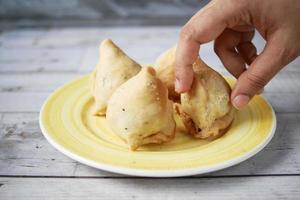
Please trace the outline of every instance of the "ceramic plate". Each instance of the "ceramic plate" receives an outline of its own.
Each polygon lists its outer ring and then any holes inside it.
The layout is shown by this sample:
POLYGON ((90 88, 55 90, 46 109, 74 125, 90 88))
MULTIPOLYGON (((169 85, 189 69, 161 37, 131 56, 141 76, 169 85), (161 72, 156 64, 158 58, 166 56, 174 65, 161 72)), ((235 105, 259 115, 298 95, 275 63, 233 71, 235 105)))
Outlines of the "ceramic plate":
MULTIPOLYGON (((237 112, 234 120, 230 128, 225 135, 220 138, 213 141, 207 141, 193 138, 186 134, 182 124, 176 115, 177 129, 176 138, 171 142, 161 145, 147 145, 134 152, 128 149, 127 145, 111 131, 104 117, 93 116, 91 112, 94 106, 94 102, 89 89, 89 76, 84 76, 65 85, 58 89, 48 97, 41 110, 40 115, 40 126, 44 135, 53 146, 66 155, 84 164, 100 169, 112 172, 130 175, 153 177, 171 177, 193 175, 205 173, 223 169, 241 162, 258 153, 272 139, 276 125, 276 118, 273 110, 269 103, 261 96, 256 96, 246 108, 237 112)), ((230 79, 226 79, 232 85, 234 81, 230 79)))

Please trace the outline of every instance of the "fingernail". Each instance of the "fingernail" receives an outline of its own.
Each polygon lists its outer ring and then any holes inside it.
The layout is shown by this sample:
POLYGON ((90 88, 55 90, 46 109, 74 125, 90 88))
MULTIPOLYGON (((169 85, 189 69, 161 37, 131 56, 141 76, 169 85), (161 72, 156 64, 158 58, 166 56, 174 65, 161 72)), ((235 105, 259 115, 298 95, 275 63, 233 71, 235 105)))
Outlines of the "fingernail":
POLYGON ((240 95, 236 96, 233 100, 233 102, 232 102, 234 107, 238 109, 242 109, 243 108, 248 104, 250 100, 249 96, 245 95, 240 95))

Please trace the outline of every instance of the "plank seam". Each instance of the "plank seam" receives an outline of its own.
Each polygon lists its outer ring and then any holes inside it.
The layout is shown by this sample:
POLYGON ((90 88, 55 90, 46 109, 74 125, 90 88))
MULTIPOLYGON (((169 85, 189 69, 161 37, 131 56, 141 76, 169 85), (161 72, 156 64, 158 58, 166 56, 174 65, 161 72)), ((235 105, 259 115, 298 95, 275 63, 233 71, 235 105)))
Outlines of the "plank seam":
POLYGON ((137 177, 131 176, 133 177, 127 176, 122 177, 112 176, 106 176, 102 177, 98 176, 50 176, 30 175, 0 175, 0 178, 58 178, 65 179, 63 178, 70 179, 195 179, 214 178, 242 178, 261 177, 289 177, 293 176, 296 177, 300 177, 300 174, 296 173, 297 174, 266 174, 246 175, 230 175, 210 176, 202 176, 196 177, 198 176, 184 177, 171 177, 167 178, 151 177, 153 178, 145 177, 137 177))

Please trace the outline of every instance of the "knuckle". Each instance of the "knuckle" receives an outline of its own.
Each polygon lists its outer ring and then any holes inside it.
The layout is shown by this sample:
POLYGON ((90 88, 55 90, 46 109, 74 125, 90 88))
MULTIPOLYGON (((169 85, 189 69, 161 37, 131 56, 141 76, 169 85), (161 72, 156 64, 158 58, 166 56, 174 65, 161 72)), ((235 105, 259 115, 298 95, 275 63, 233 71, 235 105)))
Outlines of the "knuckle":
POLYGON ((294 40, 293 40, 289 38, 294 38, 296 37, 292 34, 294 33, 286 32, 285 32, 281 30, 274 34, 274 36, 270 37, 270 40, 268 41, 269 45, 269 55, 274 56, 274 60, 273 61, 279 68, 280 69, 299 56, 300 50, 300 46, 295 44, 294 40), (282 38, 282 35, 288 35, 291 37, 286 38, 282 38))
POLYGON ((193 38, 194 33, 194 29, 189 25, 184 25, 186 26, 183 26, 180 32, 180 38, 184 40, 192 40, 193 38))
POLYGON ((249 2, 248 0, 228 0, 228 4, 229 3, 233 5, 237 8, 243 8, 247 6, 248 6, 249 2))
POLYGON ((287 64, 296 58, 299 54, 299 53, 296 49, 290 48, 282 48, 280 52, 279 53, 279 58, 281 58, 282 62, 282 64, 283 66, 287 64))
POLYGON ((249 85, 254 91, 258 91, 265 87, 265 86, 268 82, 266 78, 263 77, 254 73, 248 73, 246 77, 247 80, 249 85))

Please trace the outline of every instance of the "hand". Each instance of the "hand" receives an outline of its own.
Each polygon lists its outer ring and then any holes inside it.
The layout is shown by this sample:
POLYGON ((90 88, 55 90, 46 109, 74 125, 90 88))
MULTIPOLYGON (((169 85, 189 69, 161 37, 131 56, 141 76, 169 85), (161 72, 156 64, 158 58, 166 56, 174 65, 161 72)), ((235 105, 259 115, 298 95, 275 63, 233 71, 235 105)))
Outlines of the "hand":
POLYGON ((231 96, 231 100, 234 106, 239 109, 245 106, 255 94, 259 93, 270 80, 287 64, 296 58, 300 53, 300 0, 213 0, 206 6, 193 16, 184 26, 181 31, 176 54, 176 78, 175 87, 177 92, 185 92, 190 89, 193 79, 193 74, 192 65, 198 56, 200 45, 215 40, 214 48, 216 53, 229 72, 237 78, 237 82, 233 89, 231 96), (254 35, 255 28, 259 32, 266 41, 266 45, 260 55, 257 55, 256 49, 251 41, 254 35))

